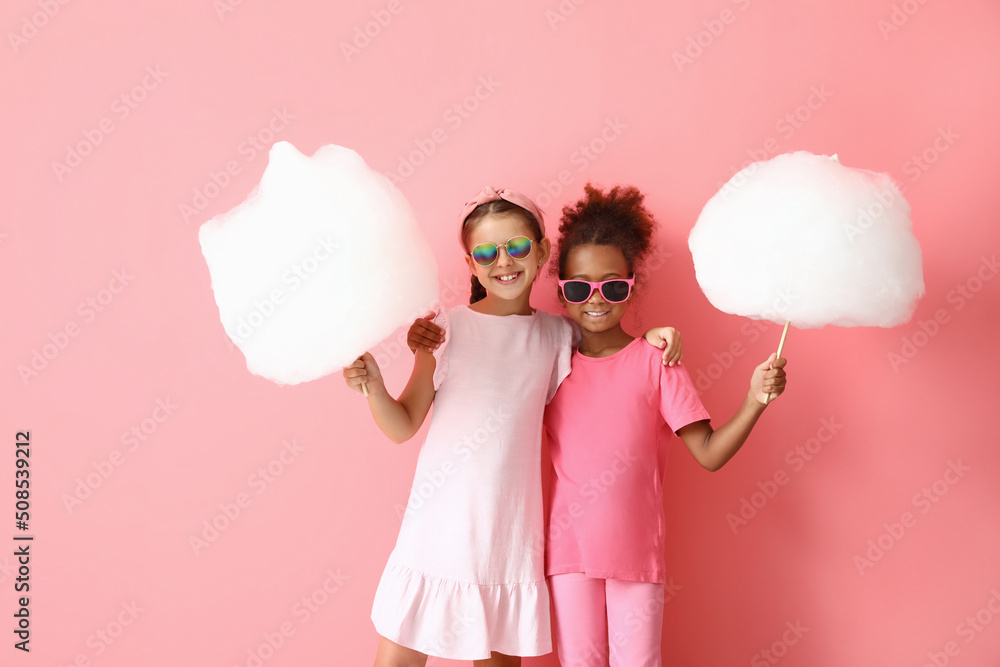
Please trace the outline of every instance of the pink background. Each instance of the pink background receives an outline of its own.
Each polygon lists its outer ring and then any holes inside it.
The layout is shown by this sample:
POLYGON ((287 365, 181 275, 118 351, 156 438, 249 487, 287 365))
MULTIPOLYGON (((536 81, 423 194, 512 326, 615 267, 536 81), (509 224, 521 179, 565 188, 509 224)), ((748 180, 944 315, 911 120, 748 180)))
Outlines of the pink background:
MULTIPOLYGON (((402 185, 437 253, 447 306, 467 301, 466 275, 452 228, 462 203, 487 183, 517 188, 539 199, 551 221, 588 181, 639 185, 660 222, 657 268, 631 328, 670 323, 686 335, 686 361, 718 426, 737 408, 753 366, 775 349, 779 331, 713 310, 697 287, 685 239, 703 204, 747 159, 793 150, 839 154, 843 163, 890 173, 904 186, 923 253, 927 292, 910 324, 894 329, 792 330, 787 347, 789 392, 767 412, 744 451, 716 475, 707 473, 680 447, 667 473, 668 567, 676 591, 665 605, 664 656, 673 665, 769 664, 765 649, 786 665, 996 665, 1000 650, 1000 518, 997 355, 997 150, 1000 146, 1000 5, 993 1, 793 1, 444 3, 440 2, 172 2, 12 0, 2 9, 4 103, 0 109, 5 161, 0 267, 3 276, 2 423, 7 449, 0 465, 0 632, 4 665, 254 665, 353 665, 371 664, 377 637, 368 618, 373 593, 397 531, 421 437, 397 447, 379 434, 361 400, 337 376, 286 388, 251 375, 223 332, 196 236, 199 223, 239 203, 261 177, 270 141, 287 139, 308 154, 326 142, 350 146, 378 170, 406 174, 402 185), (13 650, 13 438, 24 428, 32 432, 31 654, 13 650), (730 526, 743 501, 759 505, 745 525, 730 526), (202 533, 212 520, 224 528, 209 542, 202 533)), ((376 349, 396 390, 409 374, 409 354, 390 341, 376 349)), ((536 289, 535 305, 556 309, 551 281, 536 289)), ((556 666, 552 655, 524 664, 556 666)))

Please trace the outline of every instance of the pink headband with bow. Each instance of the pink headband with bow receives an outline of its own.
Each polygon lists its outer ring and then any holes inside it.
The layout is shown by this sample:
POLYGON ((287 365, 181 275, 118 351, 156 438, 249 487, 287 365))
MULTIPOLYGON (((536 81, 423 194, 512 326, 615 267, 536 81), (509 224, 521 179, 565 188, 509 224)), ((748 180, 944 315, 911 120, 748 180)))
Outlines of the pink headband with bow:
POLYGON ((530 212, 537 219, 543 238, 545 234, 543 216, 541 210, 527 197, 515 191, 508 189, 496 190, 488 185, 472 200, 466 203, 460 219, 459 237, 460 243, 464 244, 462 240, 462 232, 466 218, 480 205, 501 199, 512 203, 530 212))

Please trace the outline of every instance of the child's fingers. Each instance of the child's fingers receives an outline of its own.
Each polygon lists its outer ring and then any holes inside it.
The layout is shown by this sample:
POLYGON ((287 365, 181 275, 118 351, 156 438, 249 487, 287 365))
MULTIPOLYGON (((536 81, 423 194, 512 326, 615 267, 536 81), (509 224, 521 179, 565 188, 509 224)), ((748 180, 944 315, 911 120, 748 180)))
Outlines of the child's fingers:
POLYGON ((673 366, 681 362, 683 355, 683 341, 678 337, 676 341, 668 347, 668 365, 673 366))
POLYGON ((408 342, 412 342, 419 346, 424 347, 429 349, 433 349, 439 346, 440 342, 437 337, 432 336, 425 332, 417 331, 413 331, 412 333, 408 338, 408 342))
POLYGON ((364 395, 364 388, 368 383, 368 378, 355 378, 348 381, 348 386, 354 391, 360 394, 364 395))
POLYGON ((444 341, 443 329, 437 325, 425 319, 416 319, 407 332, 407 345, 414 353, 419 347, 428 351, 432 351, 444 341))
POLYGON ((420 348, 425 348, 428 343, 427 339, 414 329, 412 328, 408 331, 407 338, 407 344, 411 351, 415 352, 420 348))
POLYGON ((343 377, 348 380, 352 380, 361 377, 367 377, 369 372, 363 367, 348 367, 343 370, 343 377))
MULTIPOLYGON (((349 388, 359 393, 363 393, 362 386, 368 382, 369 378, 365 367, 357 367, 351 366, 343 369, 343 375, 349 388)), ((359 363, 360 361, 354 363, 359 363)))
POLYGON ((445 337, 444 334, 444 329, 435 323, 429 320, 417 320, 414 324, 419 324, 423 334, 424 335, 438 342, 443 342, 445 337))
POLYGON ((777 369, 768 372, 765 376, 763 387, 766 392, 776 394, 784 390, 786 383, 786 378, 783 370, 777 369))
MULTIPOLYGON (((786 373, 783 369, 784 363, 772 362, 773 367, 764 374, 764 389, 770 388, 772 394, 775 388, 783 389, 786 383, 786 373)), ((779 360, 782 362, 785 360, 779 360)))
POLYGON ((756 367, 757 370, 765 371, 769 371, 776 359, 776 353, 771 353, 767 359, 756 367))
POLYGON ((444 337, 444 329, 440 326, 432 321, 433 313, 429 313, 429 314, 415 320, 411 328, 415 330, 422 330, 427 335, 433 338, 440 338, 442 341, 444 337))

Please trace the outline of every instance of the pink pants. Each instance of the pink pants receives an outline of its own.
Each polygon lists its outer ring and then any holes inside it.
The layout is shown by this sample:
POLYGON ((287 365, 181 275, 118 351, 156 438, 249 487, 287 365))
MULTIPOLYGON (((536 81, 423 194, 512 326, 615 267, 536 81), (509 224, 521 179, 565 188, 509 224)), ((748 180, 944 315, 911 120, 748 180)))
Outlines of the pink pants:
POLYGON ((552 575, 548 580, 554 608, 553 625, 561 667, 661 667, 661 641, 664 593, 664 584, 592 578, 580 573, 552 575))

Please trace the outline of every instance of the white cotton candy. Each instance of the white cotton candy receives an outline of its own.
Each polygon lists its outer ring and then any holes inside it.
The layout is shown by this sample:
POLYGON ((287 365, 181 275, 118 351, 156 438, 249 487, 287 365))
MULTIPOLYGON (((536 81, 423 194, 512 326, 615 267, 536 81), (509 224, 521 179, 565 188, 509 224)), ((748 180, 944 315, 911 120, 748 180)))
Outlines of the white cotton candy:
POLYGON ((384 176, 370 169, 356 152, 333 144, 321 147, 311 158, 302 154, 288 142, 273 144, 267 167, 258 186, 240 206, 203 224, 198 233, 225 331, 246 357, 248 371, 281 384, 298 384, 336 372, 399 328, 425 312, 438 298, 436 261, 403 194, 384 176))
POLYGON ((713 306, 725 312, 782 323, 789 320, 796 328, 818 328, 826 325, 891 327, 906 322, 912 315, 918 298, 924 293, 920 247, 911 230, 910 207, 889 175, 842 166, 834 157, 795 152, 752 164, 740 171, 707 203, 689 237, 698 282, 713 306))

